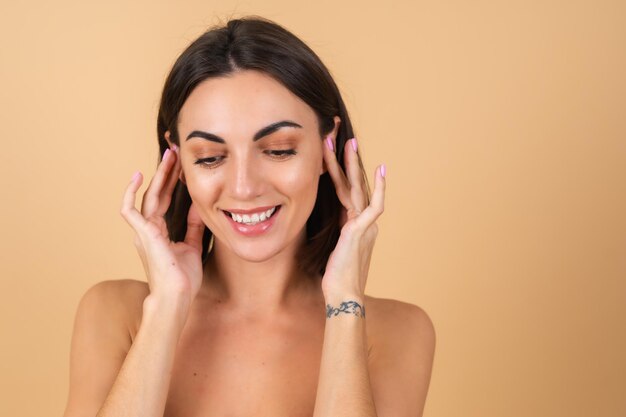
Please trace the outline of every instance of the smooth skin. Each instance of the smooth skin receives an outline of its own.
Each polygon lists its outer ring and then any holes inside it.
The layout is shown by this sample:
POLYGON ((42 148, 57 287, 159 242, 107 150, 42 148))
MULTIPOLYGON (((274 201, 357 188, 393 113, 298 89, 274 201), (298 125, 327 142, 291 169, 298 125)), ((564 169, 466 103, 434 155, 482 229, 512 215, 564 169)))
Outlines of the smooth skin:
MULTIPOLYGON (((359 397, 340 384, 346 377, 360 382, 365 374, 370 383, 359 384, 374 403, 377 416, 421 416, 424 405, 434 359, 435 335, 431 320, 421 308, 401 301, 373 298, 364 294, 371 256, 377 232, 376 219, 383 213, 385 179, 379 166, 375 173, 374 189, 369 206, 358 166, 356 140, 345 143, 346 173, 339 167, 334 150, 339 117, 328 139, 319 139, 315 115, 306 104, 273 79, 255 71, 243 71, 227 78, 207 80, 195 88, 180 112, 179 130, 182 150, 172 145, 144 194, 140 212, 135 207, 136 194, 142 183, 141 173, 134 177, 124 194, 121 215, 136 232, 135 243, 146 272, 148 283, 131 280, 103 281, 86 292, 78 308, 72 341, 69 397, 65 416, 144 415, 148 416, 239 415, 297 416, 324 415, 342 410, 336 396, 359 397), (317 177, 328 169, 344 209, 342 233, 321 281, 308 279, 295 269, 294 254, 305 236, 303 227, 316 195, 317 177), (366 305, 367 358, 358 375, 345 375, 360 366, 347 367, 343 375, 334 376, 321 359, 329 327, 325 313, 326 303, 336 305, 347 299, 357 299, 366 305), (235 234, 221 210, 256 207, 281 204, 275 230, 257 240, 235 234), (163 216, 169 206, 176 181, 185 181, 193 199, 184 242, 169 241, 163 216), (296 120, 303 129, 283 128, 253 143, 250 139, 259 128, 282 119, 296 120), (201 240, 205 224, 215 232, 214 256, 203 269, 201 262, 201 240), (219 144, 196 138, 184 141, 189 133, 199 129, 221 134, 227 143, 219 144), (295 147, 297 154, 278 160, 276 150, 295 147), (194 162, 210 156, 218 163, 209 169, 194 162)), ((345 357, 323 353, 338 363, 350 363, 351 353, 346 349, 345 357)))

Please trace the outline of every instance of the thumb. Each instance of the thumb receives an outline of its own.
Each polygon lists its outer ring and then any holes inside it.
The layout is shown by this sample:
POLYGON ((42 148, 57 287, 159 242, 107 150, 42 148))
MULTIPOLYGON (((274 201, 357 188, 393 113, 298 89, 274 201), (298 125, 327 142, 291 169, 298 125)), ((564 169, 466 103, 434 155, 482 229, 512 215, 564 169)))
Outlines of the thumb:
POLYGON ((205 225, 201 218, 199 213, 193 201, 189 210, 187 221, 187 229, 185 238, 185 242, 195 248, 200 252, 202 251, 202 241, 205 225))

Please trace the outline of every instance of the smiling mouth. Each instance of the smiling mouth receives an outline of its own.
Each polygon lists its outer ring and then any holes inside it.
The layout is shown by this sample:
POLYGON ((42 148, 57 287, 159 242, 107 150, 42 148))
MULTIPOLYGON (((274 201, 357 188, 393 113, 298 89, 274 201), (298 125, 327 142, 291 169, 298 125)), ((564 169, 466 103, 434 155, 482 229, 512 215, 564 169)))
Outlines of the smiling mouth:
POLYGON ((223 210, 224 213, 231 218, 234 222, 249 226, 252 226, 262 222, 266 221, 274 215, 279 210, 281 206, 279 205, 267 210, 261 211, 256 213, 244 214, 233 213, 223 210))

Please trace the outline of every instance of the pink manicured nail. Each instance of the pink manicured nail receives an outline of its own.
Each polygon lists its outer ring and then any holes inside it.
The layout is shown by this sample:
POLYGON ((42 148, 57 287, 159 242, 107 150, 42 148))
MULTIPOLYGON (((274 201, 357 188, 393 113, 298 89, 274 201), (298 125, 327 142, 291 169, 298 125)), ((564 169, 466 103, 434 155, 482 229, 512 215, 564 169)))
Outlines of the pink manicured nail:
POLYGON ((354 139, 351 139, 352 143, 352 147, 355 152, 357 152, 357 142, 356 138, 352 138, 354 139))
POLYGON ((332 142, 330 134, 328 137, 327 135, 326 141, 327 147, 332 151, 334 151, 333 143, 332 142))
POLYGON ((166 160, 167 157, 170 151, 169 147, 164 153, 162 159, 163 161, 166 160))
POLYGON ((177 150, 178 152, 178 146, 175 144, 172 145, 172 150, 176 152, 177 150))
POLYGON ((133 175, 131 179, 131 182, 135 182, 139 177, 140 175, 140 171, 136 171, 133 175))
POLYGON ((382 177, 384 178, 386 175, 386 165, 384 164, 382 164, 380 168, 380 172, 382 177))

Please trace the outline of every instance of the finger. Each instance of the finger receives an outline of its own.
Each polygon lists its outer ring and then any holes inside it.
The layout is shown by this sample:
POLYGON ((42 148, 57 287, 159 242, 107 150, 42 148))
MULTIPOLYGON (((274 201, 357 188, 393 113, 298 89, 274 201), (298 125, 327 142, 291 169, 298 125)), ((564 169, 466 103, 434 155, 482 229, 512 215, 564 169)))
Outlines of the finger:
POLYGON ((177 148, 175 144, 170 155, 167 157, 175 160, 174 165, 168 174, 167 179, 160 196, 159 205, 155 213, 157 216, 163 216, 167 211, 170 205, 173 191, 178 181, 181 168, 181 163, 178 146, 177 148))
POLYGON ((157 170, 148 187, 143 197, 142 202, 141 212, 144 217, 148 218, 156 214, 159 207, 159 199, 163 186, 167 179, 175 158, 172 158, 172 152, 167 148, 162 159, 157 168, 157 170))
POLYGON ((135 207, 136 193, 143 181, 143 176, 138 170, 135 174, 128 185, 123 196, 120 213, 130 226, 137 231, 141 229, 145 223, 145 219, 135 207))
POLYGON ((166 190, 169 190, 168 194, 170 195, 179 179, 180 169, 181 171, 182 163, 180 154, 180 150, 178 146, 174 144, 172 150, 173 152, 172 157, 175 157, 175 161, 174 166, 166 184, 166 190))
POLYGON ((200 252, 202 251, 202 242, 205 226, 196 207, 192 201, 189 211, 187 221, 187 229, 185 238, 185 242, 195 248, 200 252))
POLYGON ((344 157, 348 179, 350 183, 350 191, 352 203, 359 213, 363 211, 367 205, 367 201, 364 180, 357 151, 357 142, 356 137, 346 142, 344 153, 344 157))
POLYGON ((384 202, 386 185, 386 181, 385 177, 386 173, 386 167, 383 163, 375 170, 375 182, 374 189, 370 203, 361 214, 358 219, 358 221, 362 226, 366 227, 375 222, 379 216, 384 212, 384 202))
POLYGON ((329 148, 327 138, 324 148, 323 156, 330 176, 335 186, 336 192, 339 199, 343 206, 347 209, 351 209, 353 208, 350 196, 349 183, 343 172, 343 171, 336 158, 335 152, 329 148))

